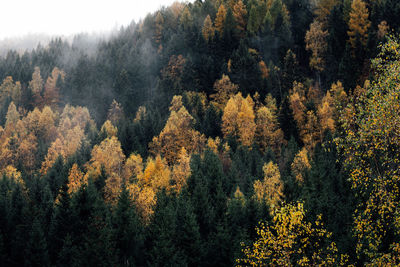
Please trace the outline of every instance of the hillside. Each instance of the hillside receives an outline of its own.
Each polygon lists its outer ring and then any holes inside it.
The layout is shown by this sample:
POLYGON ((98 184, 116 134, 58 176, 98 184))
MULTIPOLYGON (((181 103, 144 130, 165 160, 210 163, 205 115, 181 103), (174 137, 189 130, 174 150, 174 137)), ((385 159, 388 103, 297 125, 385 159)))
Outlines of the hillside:
POLYGON ((400 54, 400 3, 394 0, 197 0, 192 3, 177 3, 159 10, 105 38, 77 35, 72 40, 57 38, 24 52, 17 46, 0 57, 0 259, 7 266, 277 266, 400 265, 400 139, 400 54))

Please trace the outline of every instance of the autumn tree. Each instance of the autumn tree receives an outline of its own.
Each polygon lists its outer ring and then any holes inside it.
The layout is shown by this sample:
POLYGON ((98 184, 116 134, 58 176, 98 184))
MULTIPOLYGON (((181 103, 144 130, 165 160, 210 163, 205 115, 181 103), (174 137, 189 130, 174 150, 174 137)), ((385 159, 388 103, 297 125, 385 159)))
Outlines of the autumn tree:
POLYGON ((14 129, 14 128, 17 124, 17 123, 20 119, 20 115, 15 106, 14 102, 11 102, 8 108, 6 116, 6 120, 5 127, 14 129))
POLYGON ((299 151, 294 158, 294 159, 291 165, 291 170, 293 175, 297 182, 301 185, 304 183, 304 179, 305 173, 307 170, 311 169, 311 166, 307 149, 305 147, 299 151))
POLYGON ((219 108, 223 109, 230 98, 238 92, 238 85, 232 83, 228 75, 223 74, 221 78, 214 83, 214 90, 216 93, 210 96, 217 105, 219 108))
POLYGON ((0 103, 4 103, 5 100, 9 97, 14 102, 18 104, 20 103, 21 99, 21 85, 18 81, 14 83, 13 79, 11 76, 7 76, 3 81, 1 85, 0 86, 0 103))
POLYGON ((41 107, 43 104, 42 92, 43 90, 43 80, 41 76, 40 69, 39 67, 35 67, 32 75, 32 79, 29 83, 29 87, 33 95, 33 102, 36 107, 41 107))
POLYGON ((110 120, 106 120, 102 126, 100 132, 105 134, 108 137, 117 136, 118 130, 112 123, 110 120))
POLYGON ((310 26, 310 28, 307 32, 305 38, 306 45, 306 49, 312 53, 310 60, 310 67, 314 69, 318 72, 322 72, 325 67, 325 55, 328 47, 326 39, 328 35, 328 31, 324 31, 322 23, 318 21, 314 21, 310 26))
POLYGON ((176 93, 180 93, 179 94, 183 92, 185 88, 182 82, 185 65, 186 65, 187 61, 182 55, 172 55, 169 60, 168 65, 164 68, 163 68, 161 72, 163 87, 167 88, 169 90, 173 89, 172 90, 176 93))
POLYGON ((257 201, 261 202, 265 202, 270 208, 271 214, 276 209, 280 207, 281 203, 284 199, 284 193, 283 191, 284 187, 283 182, 280 174, 278 165, 271 162, 267 163, 269 164, 264 164, 263 169, 264 177, 262 181, 256 180, 253 185, 254 189, 254 196, 257 201))
POLYGON ((203 37, 207 42, 214 37, 215 32, 215 28, 214 27, 210 16, 208 15, 205 19, 203 24, 202 33, 203 37))
POLYGON ((332 10, 335 6, 339 4, 339 1, 337 0, 319 0, 315 8, 314 13, 315 14, 317 18, 316 19, 322 24, 324 28, 327 26, 328 20, 332 10))
POLYGON ((384 19, 383 22, 382 20, 378 26, 378 31, 377 35, 379 39, 383 39, 384 37, 388 32, 390 28, 386 21, 384 19))
POLYGON ((320 216, 313 224, 307 221, 302 202, 296 205, 287 205, 277 210, 271 223, 267 225, 263 223, 257 228, 257 239, 251 246, 243 248, 244 258, 236 260, 239 266, 330 266, 346 265, 347 256, 339 255, 335 243, 331 241, 332 234, 324 229, 320 216))
POLYGON ((108 111, 107 118, 113 125, 117 125, 117 124, 120 120, 124 118, 124 112, 122 107, 120 103, 119 103, 114 99, 112 102, 108 111))
POLYGON ((240 38, 241 37, 244 37, 246 31, 247 23, 247 10, 242 0, 236 1, 233 8, 233 15, 235 19, 236 23, 236 27, 239 33, 240 38))
POLYGON ((171 103, 171 113, 166 123, 164 128, 158 136, 154 137, 150 145, 152 153, 156 155, 160 154, 166 159, 169 164, 175 163, 183 146, 190 153, 201 151, 205 145, 205 137, 197 131, 193 129, 194 119, 189 113, 183 105, 181 101, 182 97, 175 96, 171 103))
POLYGON ((399 145, 399 131, 400 93, 399 87, 400 46, 399 41, 393 37, 389 37, 388 42, 383 45, 377 58, 372 61, 372 66, 376 71, 372 81, 354 100, 349 106, 352 106, 351 112, 344 111, 341 118, 342 126, 346 135, 339 141, 339 147, 344 153, 354 192, 358 197, 358 206, 354 214, 354 230, 357 241, 356 249, 358 258, 369 264, 378 266, 383 265, 392 266, 400 264, 399 241, 400 235, 400 197, 399 186, 400 182, 399 145))
POLYGON ((46 105, 55 108, 57 107, 60 101, 60 95, 58 85, 57 83, 59 80, 64 81, 65 77, 65 72, 55 67, 52 71, 50 76, 48 78, 44 86, 43 101, 43 105, 46 105))
POLYGON ((87 165, 87 172, 86 176, 95 179, 101 175, 101 171, 103 166, 108 176, 106 181, 105 192, 105 198, 109 201, 113 203, 116 201, 120 193, 121 188, 122 184, 122 175, 123 165, 125 160, 125 156, 122 151, 120 141, 114 136, 104 139, 99 145, 95 145, 93 149, 91 154, 92 156, 90 161, 87 165))
POLYGON ((74 193, 80 189, 83 185, 87 184, 87 178, 79 168, 77 164, 75 163, 74 163, 69 172, 68 177, 68 193, 70 194, 74 193))
POLYGON ((283 131, 280 129, 278 120, 276 102, 270 95, 267 99, 268 102, 266 106, 262 106, 257 110, 256 117, 256 140, 260 147, 262 151, 266 152, 268 148, 272 148, 275 152, 279 154, 281 146, 285 143, 283 131))
POLYGON ((366 47, 368 36, 368 30, 371 24, 368 18, 369 16, 369 12, 367 8, 366 3, 361 0, 353 0, 351 7, 350 18, 348 23, 349 31, 348 30, 349 41, 353 49, 357 49, 357 42, 360 42, 362 46, 366 47))
POLYGON ((296 82, 294 82, 293 87, 294 88, 290 91, 289 100, 290 107, 292 111, 294 120, 295 120, 298 129, 300 130, 304 124, 306 119, 305 116, 307 109, 305 105, 306 100, 305 95, 305 88, 303 84, 296 82))
POLYGON ((179 193, 186 184, 186 182, 191 173, 190 164, 190 162, 191 156, 189 155, 184 147, 183 146, 176 164, 175 164, 172 170, 171 178, 172 184, 172 189, 178 193, 179 193))
POLYGON ((332 134, 333 132, 334 134, 336 126, 335 117, 335 105, 333 97, 331 95, 330 91, 327 91, 326 95, 324 96, 320 105, 318 108, 317 112, 320 123, 321 131, 321 136, 326 130, 330 130, 332 134))
POLYGON ((229 135, 237 137, 242 144, 246 146, 251 146, 254 140, 256 126, 255 121, 254 106, 254 102, 250 96, 243 98, 240 92, 236 95, 231 97, 225 106, 223 115, 222 119, 223 123, 222 126, 222 130, 225 136, 229 136, 229 135))
POLYGON ((222 4, 221 4, 218 10, 215 21, 215 30, 218 31, 219 35, 222 36, 224 31, 226 17, 227 11, 224 5, 222 4))
POLYGON ((183 11, 180 18, 180 22, 184 29, 185 30, 187 30, 192 26, 193 22, 193 18, 190 12, 190 11, 187 6, 186 6, 183 11))

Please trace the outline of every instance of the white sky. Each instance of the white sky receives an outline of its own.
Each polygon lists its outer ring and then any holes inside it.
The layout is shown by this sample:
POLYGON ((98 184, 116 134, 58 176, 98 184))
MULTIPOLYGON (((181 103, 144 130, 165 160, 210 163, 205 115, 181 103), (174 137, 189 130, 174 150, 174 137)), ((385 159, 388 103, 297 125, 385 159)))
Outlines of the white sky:
POLYGON ((0 0, 0 39, 17 37, 29 34, 43 33, 54 35, 70 35, 76 33, 86 32, 90 33, 97 32, 102 32, 113 29, 117 26, 128 25, 132 20, 139 21, 140 18, 144 18, 149 12, 154 12, 162 6, 168 6, 176 0, 0 0))

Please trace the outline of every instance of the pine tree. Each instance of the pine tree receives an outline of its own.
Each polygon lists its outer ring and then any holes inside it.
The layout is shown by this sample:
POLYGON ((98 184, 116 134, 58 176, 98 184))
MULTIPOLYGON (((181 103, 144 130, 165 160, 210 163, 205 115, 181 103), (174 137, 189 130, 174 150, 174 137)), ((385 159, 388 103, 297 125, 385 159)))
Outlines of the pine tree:
POLYGON ((25 266, 32 266, 37 267, 46 266, 50 266, 49 255, 48 256, 47 243, 42 229, 38 219, 35 219, 32 224, 32 228, 30 233, 28 242, 26 246, 25 253, 25 266))
POLYGON ((368 33, 369 28, 371 24, 368 18, 369 16, 369 12, 367 8, 366 3, 361 0, 353 0, 351 7, 350 18, 348 23, 349 31, 348 30, 349 41, 353 49, 357 49, 357 42, 360 42, 364 47, 367 45, 368 33))

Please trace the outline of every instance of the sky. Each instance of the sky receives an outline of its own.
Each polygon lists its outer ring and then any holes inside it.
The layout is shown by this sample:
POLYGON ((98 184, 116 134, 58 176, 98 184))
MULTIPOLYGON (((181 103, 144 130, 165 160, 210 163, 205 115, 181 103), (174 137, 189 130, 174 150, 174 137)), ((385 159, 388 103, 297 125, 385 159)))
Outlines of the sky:
POLYGON ((90 33, 100 33, 108 31, 124 25, 128 25, 132 20, 139 21, 140 18, 144 18, 149 12, 153 12, 164 6, 172 4, 175 0, 70 0, 1 0, 0 31, 0 39, 20 37, 31 34, 68 35, 85 32, 90 33))

